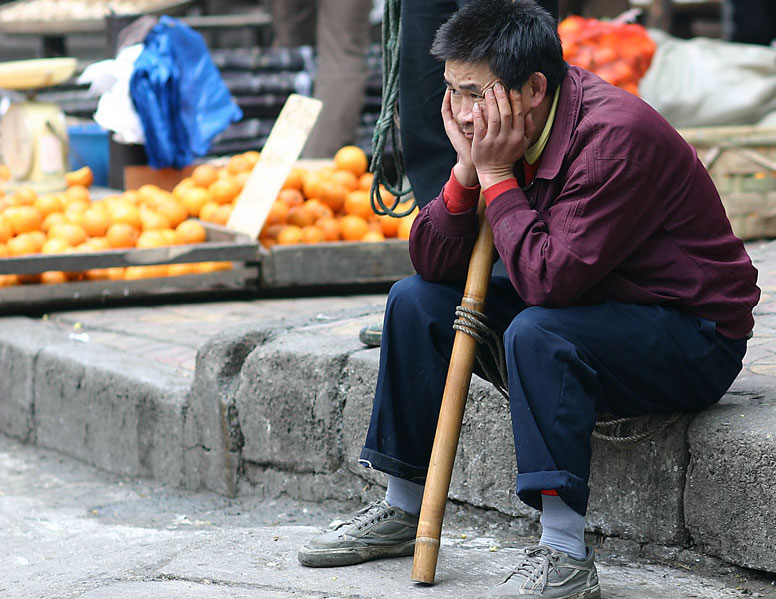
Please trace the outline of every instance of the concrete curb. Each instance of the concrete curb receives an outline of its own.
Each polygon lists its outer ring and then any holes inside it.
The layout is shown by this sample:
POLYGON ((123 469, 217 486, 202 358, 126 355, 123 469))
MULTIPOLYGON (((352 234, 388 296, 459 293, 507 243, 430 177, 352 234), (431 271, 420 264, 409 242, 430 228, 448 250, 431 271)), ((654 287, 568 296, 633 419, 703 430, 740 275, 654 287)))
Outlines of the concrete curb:
MULTIPOLYGON (((178 487, 212 490, 228 496, 246 492, 271 497, 283 494, 299 500, 362 500, 380 495, 383 476, 356 464, 367 423, 377 374, 379 350, 366 348, 358 342, 358 329, 375 319, 375 310, 343 312, 332 319, 299 318, 293 323, 254 323, 226 328, 200 345, 193 373, 104 346, 74 342, 71 335, 46 322, 23 318, 3 319, 0 343, 0 432, 65 453, 105 470, 131 476, 150 477, 178 487)), ((593 533, 631 544, 692 549, 746 567, 776 572, 776 551, 768 532, 776 519, 773 397, 767 377, 745 372, 721 404, 697 417, 687 415, 646 442, 626 445, 595 441, 588 529, 593 533)), ((537 513, 517 501, 514 492, 515 463, 508 407, 497 391, 475 377, 470 394, 450 494, 455 503, 516 518, 514 528, 535 533, 537 513)), ((651 428, 655 421, 648 419, 634 426, 651 428)))

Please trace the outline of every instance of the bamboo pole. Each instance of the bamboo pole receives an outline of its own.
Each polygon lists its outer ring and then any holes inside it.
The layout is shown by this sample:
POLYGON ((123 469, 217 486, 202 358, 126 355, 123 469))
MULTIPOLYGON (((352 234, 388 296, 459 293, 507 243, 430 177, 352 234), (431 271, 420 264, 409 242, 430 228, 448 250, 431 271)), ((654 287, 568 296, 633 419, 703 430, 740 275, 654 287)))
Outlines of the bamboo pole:
MULTIPOLYGON (((470 334, 456 330, 429 466, 419 520, 411 579, 417 582, 433 584, 439 552, 442 523, 462 421, 476 354, 477 342, 470 334)), ((479 202, 479 232, 472 252, 461 306, 480 311, 484 310, 486 296, 491 276, 494 251, 492 230, 484 214, 485 202, 481 195, 479 202)))

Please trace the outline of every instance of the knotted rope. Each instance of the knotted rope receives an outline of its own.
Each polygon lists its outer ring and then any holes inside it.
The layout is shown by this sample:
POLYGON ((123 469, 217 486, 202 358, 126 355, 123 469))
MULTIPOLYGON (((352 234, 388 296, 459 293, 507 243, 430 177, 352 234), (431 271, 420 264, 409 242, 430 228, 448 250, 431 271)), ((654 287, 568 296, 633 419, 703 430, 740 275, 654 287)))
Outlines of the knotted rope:
MULTIPOLYGON (((505 352, 502 338, 487 325, 487 316, 481 312, 458 305, 455 312, 456 318, 452 328, 470 335, 480 344, 476 356, 477 361, 486 377, 508 402, 508 385, 505 352)), ((638 421, 638 417, 617 418, 599 415, 595 428, 592 434, 594 438, 617 443, 636 443, 647 439, 668 428, 681 418, 681 413, 667 415, 660 423, 648 430, 631 435, 618 435, 613 433, 621 426, 638 421)))
POLYGON ((397 210, 403 198, 411 193, 411 189, 400 189, 405 175, 405 170, 401 150, 398 122, 399 66, 401 26, 400 19, 400 0, 385 0, 382 27, 382 59, 383 63, 382 84, 382 101, 380 114, 374 129, 372 143, 372 157, 369 171, 374 175, 370 192, 371 205, 376 214, 400 217, 408 215, 415 209, 416 203, 414 198, 397 210), (386 142, 390 137, 392 146, 394 170, 397 182, 395 186, 388 180, 384 166, 386 142), (394 196, 390 206, 386 205, 380 193, 381 185, 394 196))

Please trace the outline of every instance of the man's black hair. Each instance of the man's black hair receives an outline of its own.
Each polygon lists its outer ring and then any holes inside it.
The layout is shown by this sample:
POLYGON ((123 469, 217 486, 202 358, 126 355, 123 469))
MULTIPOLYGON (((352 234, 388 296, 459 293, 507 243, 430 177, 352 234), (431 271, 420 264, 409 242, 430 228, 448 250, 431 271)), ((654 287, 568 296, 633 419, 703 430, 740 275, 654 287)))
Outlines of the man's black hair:
POLYGON ((519 90, 534 72, 542 72, 548 80, 548 93, 553 93, 561 82, 568 68, 563 58, 562 48, 554 17, 532 0, 473 0, 452 15, 437 31, 431 50, 432 56, 442 61, 460 61, 470 63, 487 63, 490 69, 508 88, 519 90))

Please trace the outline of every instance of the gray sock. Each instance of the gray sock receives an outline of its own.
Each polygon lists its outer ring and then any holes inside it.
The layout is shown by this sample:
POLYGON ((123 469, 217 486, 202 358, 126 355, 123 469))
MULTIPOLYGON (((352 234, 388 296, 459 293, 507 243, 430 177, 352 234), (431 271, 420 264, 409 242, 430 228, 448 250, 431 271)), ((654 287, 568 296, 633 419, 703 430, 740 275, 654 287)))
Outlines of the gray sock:
POLYGON ((388 475, 388 483, 385 500, 389 505, 399 508, 412 515, 418 515, 420 511, 424 489, 424 486, 395 476, 388 475))
POLYGON ((585 558, 587 554, 584 538, 585 518, 572 509, 559 496, 542 495, 542 513, 540 521, 543 528, 541 543, 568 554, 573 558, 581 560, 585 558))

